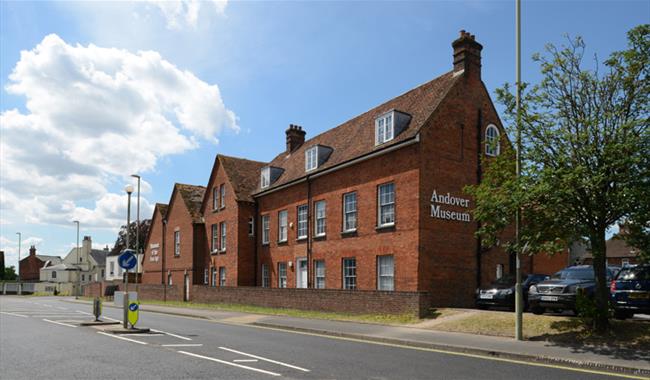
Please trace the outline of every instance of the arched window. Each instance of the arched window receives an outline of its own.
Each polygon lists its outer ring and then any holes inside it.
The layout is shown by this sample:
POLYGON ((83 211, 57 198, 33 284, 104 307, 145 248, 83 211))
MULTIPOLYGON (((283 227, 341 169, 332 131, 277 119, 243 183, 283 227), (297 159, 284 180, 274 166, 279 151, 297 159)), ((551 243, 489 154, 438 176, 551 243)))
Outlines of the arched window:
POLYGON ((489 156, 495 156, 499 155, 500 151, 500 144, 499 133, 498 129, 495 125, 491 124, 486 128, 485 139, 485 154, 489 156))

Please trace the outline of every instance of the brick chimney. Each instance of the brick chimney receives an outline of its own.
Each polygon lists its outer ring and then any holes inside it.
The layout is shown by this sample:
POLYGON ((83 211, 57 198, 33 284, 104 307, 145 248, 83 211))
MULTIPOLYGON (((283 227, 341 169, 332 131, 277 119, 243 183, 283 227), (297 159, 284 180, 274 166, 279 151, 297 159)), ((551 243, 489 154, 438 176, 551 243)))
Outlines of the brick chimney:
POLYGON ((34 245, 33 244, 30 248, 29 252, 30 256, 35 256, 36 254, 36 249, 34 245))
POLYGON ((475 36, 461 29, 460 33, 460 37, 452 42, 454 62, 454 73, 458 73, 464 71, 466 75, 476 75, 479 80, 481 76, 481 55, 482 45, 475 41, 475 36))
POLYGON ((90 253, 88 252, 90 252, 92 248, 92 244, 91 237, 89 236, 84 236, 84 238, 82 244, 82 252, 90 253))
POLYGON ((288 129, 286 131, 286 145, 287 153, 291 153, 301 146, 304 142, 306 133, 301 126, 290 124, 288 129))

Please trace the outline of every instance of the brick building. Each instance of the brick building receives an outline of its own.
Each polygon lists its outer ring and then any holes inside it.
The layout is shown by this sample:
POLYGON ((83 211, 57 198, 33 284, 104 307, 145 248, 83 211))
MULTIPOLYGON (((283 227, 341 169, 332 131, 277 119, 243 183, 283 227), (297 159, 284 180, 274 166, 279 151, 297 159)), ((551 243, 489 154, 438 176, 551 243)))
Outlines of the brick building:
MULTIPOLYGON (((251 285, 274 288, 303 288, 427 292, 435 305, 472 306, 476 286, 493 281, 499 272, 514 270, 514 260, 500 248, 486 249, 475 236, 478 225, 470 215, 474 201, 463 193, 463 187, 481 182, 481 161, 500 154, 501 147, 510 145, 481 76, 481 46, 471 34, 461 31, 460 37, 453 42, 453 70, 378 106, 338 126, 308 140, 302 127, 291 124, 285 133, 286 148, 268 163, 263 163, 217 155, 202 202, 195 215, 181 206, 176 185, 166 213, 161 205, 156 206, 144 261, 144 283, 161 283, 161 273, 171 272, 174 283, 180 284, 182 273, 193 273, 193 283, 227 287, 251 285), (183 236, 193 233, 195 245, 186 252, 182 239, 180 259, 173 256, 173 232, 179 230, 183 236), (162 258, 159 263, 154 257, 162 249, 162 258)), ((523 271, 532 271, 532 259, 523 259, 523 271)))
POLYGON ((19 272, 21 281, 39 281, 40 277, 40 270, 47 266, 60 264, 63 260, 58 256, 40 255, 36 254, 36 248, 32 245, 29 251, 29 256, 28 256, 19 261, 19 272))
POLYGON ((206 187, 175 183, 168 206, 157 204, 155 208, 151 227, 147 237, 145 253, 143 261, 143 283, 161 283, 161 280, 168 285, 174 284, 183 286, 185 299, 189 298, 189 290, 192 284, 203 284, 204 259, 207 248, 205 238, 205 227, 200 210, 206 187))

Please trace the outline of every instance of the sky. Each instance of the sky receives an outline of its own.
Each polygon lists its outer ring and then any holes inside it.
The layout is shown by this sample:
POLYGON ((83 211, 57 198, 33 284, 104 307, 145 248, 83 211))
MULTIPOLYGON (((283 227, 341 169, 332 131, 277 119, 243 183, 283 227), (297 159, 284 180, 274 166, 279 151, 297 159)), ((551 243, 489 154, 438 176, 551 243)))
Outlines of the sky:
MULTIPOLYGON (((452 69, 452 42, 464 28, 482 44, 482 78, 491 94, 505 83, 515 81, 515 1, 322 1, 174 1, 64 2, 0 0, 0 250, 5 251, 6 266, 17 264, 19 231, 22 237, 21 258, 35 245, 39 254, 64 256, 76 243, 76 219, 80 222, 80 237, 91 235, 94 248, 113 247, 120 226, 126 223, 127 205, 126 184, 135 183, 130 174, 141 175, 140 218, 151 218, 155 202, 167 203, 175 182, 206 186, 216 153, 268 162, 285 148, 285 130, 289 124, 302 125, 310 138, 452 69)), ((582 36, 587 44, 587 57, 603 60, 612 52, 626 48, 626 32, 635 26, 650 22, 650 1, 523 1, 522 8, 522 81, 538 82, 539 69, 530 58, 536 52, 543 52, 546 43, 563 44, 568 36, 582 36)), ((134 193, 131 219, 136 218, 134 193)))

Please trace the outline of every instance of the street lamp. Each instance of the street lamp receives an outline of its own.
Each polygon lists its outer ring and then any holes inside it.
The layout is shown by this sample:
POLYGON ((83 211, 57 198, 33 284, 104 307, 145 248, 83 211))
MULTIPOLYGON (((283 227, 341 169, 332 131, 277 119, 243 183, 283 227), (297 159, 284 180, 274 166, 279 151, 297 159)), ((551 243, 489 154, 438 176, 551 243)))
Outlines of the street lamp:
MULTIPOLYGON (((125 274, 125 290, 123 306, 123 326, 125 329, 128 328, 128 306, 129 302, 128 291, 128 275, 129 271, 130 270, 126 269, 125 274)), ((133 191, 133 186, 129 184, 125 188, 126 193, 128 194, 127 209, 127 217, 126 240, 126 249, 129 249, 130 241, 130 236, 129 232, 130 226, 130 215, 131 195, 133 191)))
MULTIPOLYGON (((522 147, 521 138, 521 93, 522 89, 521 82, 521 0, 516 0, 516 177, 518 181, 521 176, 521 151, 522 147)), ((516 250, 515 254, 516 268, 515 301, 515 310, 516 314, 515 327, 515 340, 523 340, 523 298, 521 268, 521 264, 520 257, 523 252, 520 247, 521 243, 521 209, 518 207, 516 211, 515 220, 515 226, 516 250)))
POLYGON ((21 247, 21 236, 22 238, 21 232, 16 232, 19 238, 18 245, 18 263, 17 267, 18 267, 17 273, 18 271, 17 278, 19 284, 20 282, 20 265, 21 247))
POLYGON ((80 286, 81 286, 80 279, 81 266, 79 260, 79 222, 80 221, 76 220, 72 222, 75 223, 77 228, 76 242, 76 246, 77 266, 79 270, 78 275, 78 288, 76 293, 75 291, 75 297, 77 300, 81 289, 80 286))
POLYGON ((135 173, 130 176, 137 178, 137 213, 136 236, 136 259, 137 257, 136 266, 135 280, 136 286, 136 292, 139 286, 138 283, 138 279, 140 256, 139 238, 140 220, 140 187, 141 177, 135 173))

